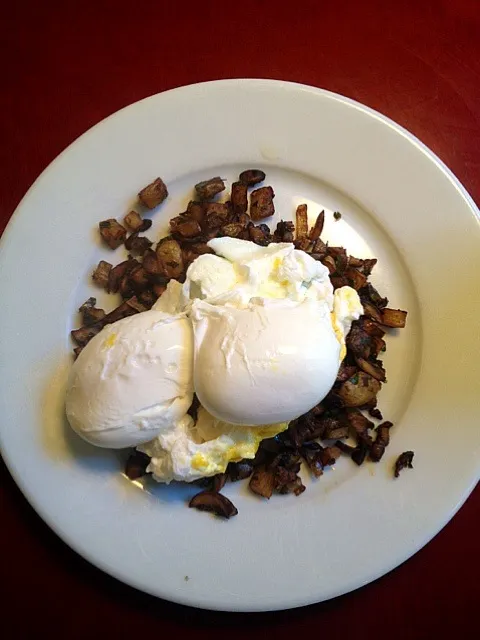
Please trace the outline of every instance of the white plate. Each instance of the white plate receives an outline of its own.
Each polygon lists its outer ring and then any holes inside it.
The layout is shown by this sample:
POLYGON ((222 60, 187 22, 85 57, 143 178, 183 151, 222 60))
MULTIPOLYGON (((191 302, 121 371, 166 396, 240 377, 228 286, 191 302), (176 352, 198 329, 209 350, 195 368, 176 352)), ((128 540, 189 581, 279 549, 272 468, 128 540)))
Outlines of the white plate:
POLYGON ((263 80, 231 80, 185 87, 143 100, 102 121, 63 152, 42 174, 20 204, 3 237, 0 264, 1 444, 7 465, 30 503, 64 541, 98 567, 139 589, 173 601, 213 609, 250 611, 288 608, 324 600, 355 589, 389 571, 425 545, 456 512, 478 480, 480 442, 478 420, 480 332, 480 229, 478 211, 470 197, 446 167, 413 136, 376 112, 343 97, 306 86, 263 80), (290 219, 297 203, 308 201, 313 218, 320 208, 343 212, 339 223, 327 214, 326 237, 355 255, 379 257, 374 280, 395 306, 409 309, 408 327, 388 341, 386 360, 389 382, 379 396, 382 411, 397 424, 384 461, 358 468, 345 458, 317 482, 310 482, 301 498, 276 496, 267 504, 249 494, 245 484, 228 485, 226 492, 239 508, 239 515, 228 523, 184 507, 192 488, 137 486, 122 476, 122 456, 88 446, 72 434, 63 420, 63 389, 70 358, 69 331, 76 322, 75 308, 94 291, 88 275, 99 258, 112 259, 112 254, 98 245, 96 226, 100 219, 122 216, 134 202, 135 192, 159 174, 166 180, 172 195, 155 217, 154 233, 165 231, 168 219, 182 209, 196 180, 220 174, 233 181, 240 168, 263 167, 276 192, 277 212, 290 219), (414 468, 392 480, 392 461, 405 449, 415 450, 414 468))

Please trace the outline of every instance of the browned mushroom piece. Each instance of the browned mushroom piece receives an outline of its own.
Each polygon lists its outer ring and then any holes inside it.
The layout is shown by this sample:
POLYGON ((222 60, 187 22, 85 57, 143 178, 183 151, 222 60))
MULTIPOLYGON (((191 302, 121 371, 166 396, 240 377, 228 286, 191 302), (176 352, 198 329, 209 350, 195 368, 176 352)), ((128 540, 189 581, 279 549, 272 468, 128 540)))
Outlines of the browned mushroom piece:
POLYGON ((183 257, 181 248, 179 244, 175 239, 169 238, 165 238, 159 242, 156 248, 156 253, 159 264, 159 273, 166 277, 175 279, 183 275, 184 271, 183 257))
POLYGON ((295 225, 296 231, 296 240, 300 240, 304 239, 308 237, 308 213, 306 204, 299 204, 296 209, 296 221, 295 225))
POLYGON ((275 486, 275 474, 273 470, 267 470, 264 466, 260 466, 255 469, 249 481, 249 487, 251 491, 259 495, 268 499, 272 496, 275 486))
POLYGON ((387 308, 382 309, 382 318, 381 323, 386 326, 394 328, 404 328, 406 323, 407 312, 399 309, 398 310, 387 308))
POLYGON ((341 452, 346 454, 350 456, 352 455, 356 448, 340 440, 335 442, 335 447, 341 451, 341 452))
POLYGON ((152 225, 152 221, 149 219, 143 219, 138 212, 132 210, 124 217, 124 221, 127 227, 133 232, 144 232, 149 229, 152 225))
POLYGON ((107 288, 107 293, 116 293, 120 290, 120 286, 123 278, 135 267, 139 264, 138 261, 133 258, 129 259, 120 263, 111 269, 109 273, 107 288))
POLYGON ((168 196, 168 191, 166 186, 162 179, 158 177, 151 183, 142 189, 138 194, 139 199, 143 205, 150 209, 154 208, 163 202, 168 196))
POLYGON ((371 283, 367 282, 366 286, 362 289, 359 293, 362 303, 369 302, 373 304, 377 308, 381 310, 387 306, 388 306, 388 298, 382 297, 379 293, 371 283))
POLYGON ((348 280, 348 284, 353 287, 357 291, 364 287, 367 281, 367 279, 365 275, 361 273, 357 268, 350 267, 345 270, 345 276, 348 280))
POLYGON ((356 321, 352 323, 351 329, 346 338, 346 347, 352 352, 355 357, 368 358, 370 355, 372 347, 372 340, 371 336, 367 334, 360 323, 356 321))
POLYGON ((252 192, 250 198, 250 216, 253 221, 258 221, 273 215, 275 211, 273 201, 275 195, 272 187, 262 187, 252 192))
POLYGON ((377 357, 381 352, 385 352, 386 350, 386 344, 385 340, 382 339, 377 337, 372 337, 372 345, 371 354, 372 356, 377 357))
POLYGON ((339 439, 348 437, 349 429, 348 422, 332 417, 327 417, 322 419, 324 426, 323 432, 321 437, 326 440, 339 439))
POLYGON ((317 260, 321 260, 326 256, 327 248, 328 248, 321 238, 319 238, 315 243, 312 248, 312 252, 311 254, 313 258, 317 260))
POLYGON ((221 177, 217 176, 208 180, 202 181, 195 185, 195 190, 199 198, 203 200, 207 200, 213 198, 217 194, 225 190, 225 185, 224 181, 221 177))
POLYGON ((254 470, 254 465, 252 460, 248 460, 244 459, 244 460, 234 463, 229 463, 227 470, 228 476, 232 482, 233 482, 245 479, 251 476, 254 470))
POLYGON ((294 238, 295 226, 293 222, 289 221, 282 221, 278 222, 274 233, 273 242, 293 242, 294 238))
POLYGON ((358 322, 360 326, 363 330, 365 332, 372 337, 376 337, 383 338, 385 334, 385 330, 378 324, 374 321, 367 317, 363 316, 358 322))
POLYGON ((246 213, 248 208, 247 188, 247 184, 241 181, 237 181, 232 184, 231 193, 231 199, 233 210, 234 215, 238 216, 246 213))
POLYGON ((301 454, 307 464, 308 467, 315 477, 318 478, 323 475, 323 464, 321 456, 322 456, 323 448, 321 445, 316 442, 311 442, 309 443, 305 443, 300 449, 301 454))
POLYGON ((332 248, 332 252, 330 255, 334 258, 336 270, 335 273, 340 276, 347 278, 346 274, 346 270, 348 265, 348 257, 345 249, 341 248, 331 247, 333 248, 327 247, 327 254, 332 248), (340 251, 333 253, 333 249, 339 249, 340 251))
POLYGON ((256 244, 260 246, 268 246, 268 238, 260 226, 251 225, 248 230, 249 232, 249 239, 256 244))
POLYGON ((175 233, 182 238, 196 238, 200 236, 202 232, 201 226, 198 221, 189 218, 185 218, 184 221, 179 223, 175 228, 175 233))
POLYGON ((226 483, 228 477, 226 473, 219 473, 212 477, 212 490, 215 492, 219 493, 226 483))
POLYGON ((126 462, 125 467, 125 475, 131 480, 135 480, 146 475, 147 473, 147 468, 150 462, 150 457, 144 453, 136 450, 131 453, 126 462))
POLYGON ((156 252, 150 249, 148 249, 145 253, 143 257, 142 264, 144 270, 148 273, 152 275, 156 275, 160 273, 160 266, 158 261, 156 252))
POLYGON ((146 311, 147 307, 136 297, 138 296, 134 296, 126 300, 126 304, 133 308, 136 312, 140 313, 146 311))
POLYGON ((221 229, 221 235, 228 237, 237 237, 243 232, 244 226, 240 223, 231 223, 224 225, 221 229))
MULTIPOLYGON (((320 237, 324 226, 325 214, 324 210, 322 210, 317 217, 315 224, 310 231, 309 238, 312 242, 316 242, 320 237)), ((299 205, 302 206, 307 206, 305 205, 299 205)), ((298 212, 298 207, 297 210, 298 212)))
POLYGON ((325 448, 321 452, 320 457, 323 467, 334 465, 336 461, 341 455, 341 449, 336 446, 330 446, 325 448))
POLYGON ((369 456, 372 461, 378 462, 384 456, 385 448, 389 445, 390 439, 390 430, 392 426, 393 428, 393 423, 386 421, 379 425, 376 430, 377 435, 375 441, 370 448, 369 456))
POLYGON ((147 290, 138 294, 137 298, 140 303, 147 309, 151 308, 155 302, 158 296, 154 295, 153 291, 147 290))
POLYGON ((105 243, 113 250, 119 247, 125 240, 127 233, 126 229, 113 218, 99 222, 99 228, 100 234, 105 243))
POLYGON ((109 274, 112 268, 112 264, 105 261, 101 260, 98 264, 95 270, 92 275, 93 281, 101 287, 106 288, 108 284, 109 274))
POLYGON ((362 371, 358 371, 354 376, 344 382, 340 387, 338 394, 347 407, 359 407, 367 404, 376 397, 381 387, 381 383, 370 375, 362 371))
POLYGON ((136 255, 143 255, 151 247, 153 243, 147 237, 143 236, 138 236, 138 232, 134 232, 129 236, 125 242, 125 247, 131 254, 136 255))
POLYGON ((372 439, 369 432, 373 427, 374 425, 359 409, 351 409, 347 411, 346 416, 353 436, 358 442, 362 442, 370 446, 372 443, 372 439))
POLYGON ((81 347, 84 347, 93 337, 99 333, 102 327, 97 324, 87 327, 82 327, 78 329, 71 331, 71 336, 75 343, 81 347))
POLYGON ((137 311, 131 306, 126 303, 128 302, 123 302, 117 307, 103 318, 99 323, 102 327, 115 322, 121 319, 134 315, 137 311))
POLYGON ((105 316, 105 311, 101 309, 95 307, 96 303, 96 298, 91 297, 80 306, 79 311, 82 315, 82 325, 89 326, 94 324, 105 316))
POLYGON ((359 368, 370 375, 377 380, 381 382, 386 382, 386 374, 381 361, 377 360, 374 362, 361 358, 356 358, 356 362, 359 368))
POLYGON ((239 181, 249 186, 254 186, 265 180, 266 174, 262 171, 258 169, 250 169, 244 171, 240 173, 239 177, 239 181))
POLYGON ((373 303, 369 302, 362 301, 364 315, 378 323, 382 323, 382 314, 373 303))
POLYGON ((357 445, 353 451, 351 455, 351 459, 359 466, 361 466, 365 460, 368 453, 368 446, 362 442, 357 445))
POLYGON ((374 407, 371 407, 368 412, 370 416, 374 418, 379 420, 383 420, 383 416, 381 412, 378 408, 374 407))
POLYGON ((363 262, 363 272, 367 277, 372 274, 371 273, 378 260, 375 258, 371 259, 364 259, 363 262))
POLYGON ((194 220, 199 223, 202 223, 204 218, 204 208, 200 202, 194 201, 190 201, 187 207, 186 213, 188 217, 194 220))
POLYGON ((204 212, 205 222, 207 229, 214 230, 218 229, 230 221, 231 210, 228 203, 209 202, 204 204, 204 212))
POLYGON ((198 509, 198 510, 211 512, 218 516, 223 517, 227 519, 238 514, 238 511, 230 500, 220 493, 213 491, 202 491, 194 496, 189 503, 189 507, 198 509))
POLYGON ((404 468, 408 468, 413 469, 413 465, 412 463, 414 455, 414 451, 405 451, 398 457, 395 463, 394 471, 394 475, 397 479, 399 477, 400 473, 404 468))
POLYGON ((342 361, 337 376, 336 381, 340 382, 344 382, 355 374, 357 370, 357 366, 353 365, 346 364, 345 361, 342 361))
POLYGON ((327 267, 329 271, 330 275, 331 275, 336 272, 336 264, 334 259, 332 256, 326 255, 321 261, 323 265, 327 267))
POLYGON ((340 288, 348 285, 349 283, 346 277, 342 276, 331 276, 330 279, 334 290, 336 290, 340 288))

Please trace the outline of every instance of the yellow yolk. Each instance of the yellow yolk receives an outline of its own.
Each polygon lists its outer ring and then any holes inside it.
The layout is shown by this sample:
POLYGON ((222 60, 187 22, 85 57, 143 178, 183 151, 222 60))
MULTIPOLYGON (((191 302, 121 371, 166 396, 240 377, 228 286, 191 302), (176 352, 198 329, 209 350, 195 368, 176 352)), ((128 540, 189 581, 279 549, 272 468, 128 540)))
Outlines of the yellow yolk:
POLYGON ((103 347, 104 345, 104 348, 108 349, 112 348, 115 344, 117 339, 117 334, 112 332, 104 342, 103 347))

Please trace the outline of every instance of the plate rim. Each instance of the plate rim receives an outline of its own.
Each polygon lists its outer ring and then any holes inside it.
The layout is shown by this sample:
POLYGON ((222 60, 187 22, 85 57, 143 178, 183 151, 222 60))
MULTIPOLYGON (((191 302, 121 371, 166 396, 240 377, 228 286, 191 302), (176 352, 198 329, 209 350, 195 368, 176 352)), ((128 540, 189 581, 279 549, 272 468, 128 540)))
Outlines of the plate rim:
MULTIPOLYGON (((208 92, 209 87, 220 85, 242 86, 243 84, 280 86, 309 92, 329 98, 354 108, 378 120, 392 129, 411 143, 429 159, 448 179, 465 202, 473 215, 480 221, 480 212, 473 199, 459 180, 440 158, 415 136, 403 127, 377 111, 350 98, 317 87, 288 81, 246 78, 234 78, 226 80, 216 80, 177 87, 164 92, 157 93, 130 104, 104 118, 79 136, 63 149, 47 166, 34 181, 18 204, 8 222, 0 239, 0 251, 9 241, 10 235, 14 232, 16 223, 20 216, 23 204, 40 179, 48 172, 54 169, 57 162, 74 146, 101 126, 108 120, 114 119, 126 110, 133 109, 139 104, 162 95, 187 91, 193 87, 203 86, 208 92)), ((133 587, 157 597, 161 597, 180 604, 211 610, 228 611, 269 611, 304 606, 310 602, 293 602, 287 606, 283 604, 268 606, 262 605, 258 608, 233 607, 227 608, 223 606, 216 607, 198 603, 195 596, 191 598, 183 592, 160 595, 140 584, 134 579, 127 581, 124 576, 120 577, 112 567, 102 563, 96 558, 92 559, 87 549, 77 541, 72 539, 49 515, 42 505, 29 490, 18 468, 2 445, 2 456, 12 477, 27 501, 55 534, 72 549, 104 572, 133 587)), ((461 499, 456 506, 440 523, 433 533, 421 542, 400 562, 395 560, 390 567, 371 576, 361 584, 346 591, 342 589, 336 594, 331 595, 329 599, 356 589, 385 575, 415 554, 432 539, 454 516, 465 502, 479 481, 473 477, 470 485, 464 489, 461 499)), ((0 444, 3 444, 3 430, 0 426, 0 444)))

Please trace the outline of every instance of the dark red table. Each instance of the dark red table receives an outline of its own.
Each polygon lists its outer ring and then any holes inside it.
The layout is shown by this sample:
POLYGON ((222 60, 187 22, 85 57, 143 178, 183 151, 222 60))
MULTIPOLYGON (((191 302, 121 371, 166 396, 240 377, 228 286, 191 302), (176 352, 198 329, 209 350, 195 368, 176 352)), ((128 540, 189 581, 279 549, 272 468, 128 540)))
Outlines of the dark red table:
MULTIPOLYGON (((297 1, 282 9, 276 1, 199 2, 190 10, 185 3, 135 0, 41 2, 18 0, 3 7, 2 56, 0 231, 29 186, 50 161, 80 134, 106 116, 128 104, 149 95, 184 84, 227 77, 261 77, 291 80, 323 87, 361 101, 396 120, 426 143, 459 177, 476 202, 480 203, 480 8, 479 0, 355 1, 297 1)), ((363 589, 329 602, 290 612, 250 615, 209 613, 173 605, 141 594, 100 573, 62 544, 29 507, 2 464, 0 516, 4 613, 16 610, 17 637, 28 637, 35 632, 60 630, 68 637, 112 637, 173 636, 189 630, 198 640, 222 633, 232 638, 274 635, 281 637, 349 637, 428 638, 461 637, 477 620, 479 555, 478 544, 480 493, 477 489, 451 523, 421 552, 390 574, 363 589), (16 562, 7 566, 6 557, 16 562)))

